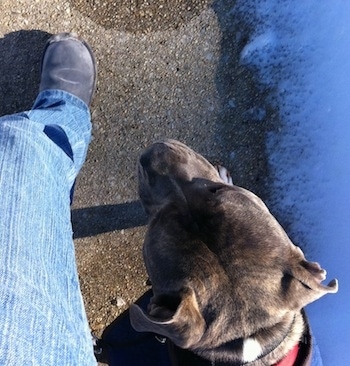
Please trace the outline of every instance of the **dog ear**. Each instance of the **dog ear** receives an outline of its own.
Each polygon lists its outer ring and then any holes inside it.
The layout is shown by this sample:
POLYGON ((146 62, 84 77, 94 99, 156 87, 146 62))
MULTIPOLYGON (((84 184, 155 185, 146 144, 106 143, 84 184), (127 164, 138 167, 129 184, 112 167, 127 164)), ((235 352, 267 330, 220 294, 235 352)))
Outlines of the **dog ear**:
POLYGON ((282 287, 287 295, 288 306, 292 307, 295 310, 303 308, 308 304, 318 299, 328 293, 336 293, 338 290, 338 282, 335 278, 326 285, 321 283, 326 279, 326 271, 316 262, 308 262, 299 248, 295 247, 299 258, 295 260, 294 264, 286 269, 284 273, 284 277, 282 279, 282 287))
POLYGON ((131 323, 134 329, 141 332, 152 332, 167 337, 175 344, 181 348, 189 348, 200 340, 205 330, 205 322, 199 311, 198 305, 194 291, 188 287, 181 295, 180 301, 176 310, 172 310, 169 306, 160 303, 154 304, 150 312, 152 315, 148 314, 135 304, 131 305, 130 310, 130 317, 131 323))

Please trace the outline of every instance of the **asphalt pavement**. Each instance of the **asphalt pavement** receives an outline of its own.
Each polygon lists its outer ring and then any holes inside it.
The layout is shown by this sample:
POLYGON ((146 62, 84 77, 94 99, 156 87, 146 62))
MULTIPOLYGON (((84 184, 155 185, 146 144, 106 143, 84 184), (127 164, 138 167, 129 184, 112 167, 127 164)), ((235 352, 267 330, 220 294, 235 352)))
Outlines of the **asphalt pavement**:
POLYGON ((267 101, 268 91, 255 81, 254 72, 240 63, 240 53, 249 40, 252 25, 235 17, 234 0, 171 0, 148 1, 142 0, 75 0, 58 2, 54 0, 1 0, 0 5, 0 116, 29 109, 37 94, 41 53, 46 40, 53 33, 68 31, 76 32, 88 41, 94 51, 98 64, 98 81, 97 90, 91 109, 93 124, 93 136, 86 162, 77 180, 72 215, 77 261, 83 295, 91 328, 98 336, 124 312, 130 304, 140 298, 148 289, 142 255, 142 246, 147 220, 138 200, 137 191, 136 160, 141 150, 156 140, 164 138, 175 138, 187 144, 213 162, 226 166, 231 172, 235 183, 252 190, 264 198, 268 197, 269 174, 265 150, 266 133, 276 127, 276 114, 267 101))

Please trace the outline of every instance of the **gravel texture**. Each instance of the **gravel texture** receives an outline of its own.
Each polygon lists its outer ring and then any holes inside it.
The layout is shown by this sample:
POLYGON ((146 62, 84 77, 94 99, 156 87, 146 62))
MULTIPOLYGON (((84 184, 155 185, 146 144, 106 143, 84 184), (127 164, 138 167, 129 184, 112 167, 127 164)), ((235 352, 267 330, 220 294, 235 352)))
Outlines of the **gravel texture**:
POLYGON ((235 1, 175 0, 148 1, 76 0, 58 2, 53 0, 1 0, 0 5, 0 115, 6 114, 30 108, 38 89, 40 58, 44 43, 50 34, 65 31, 77 32, 90 43, 98 62, 98 87, 91 109, 93 121, 93 137, 86 162, 77 180, 72 216, 75 235, 76 254, 83 295, 91 328, 98 335, 124 310, 147 290, 146 276, 141 253, 146 221, 137 196, 136 160, 141 150, 154 141, 165 137, 179 139, 210 159, 227 167, 231 172, 235 183, 253 190, 265 199, 267 194, 267 163, 265 153, 265 138, 268 131, 275 127, 275 114, 266 101, 267 91, 254 81, 253 72, 238 63, 240 53, 249 38, 250 26, 231 16, 235 1))

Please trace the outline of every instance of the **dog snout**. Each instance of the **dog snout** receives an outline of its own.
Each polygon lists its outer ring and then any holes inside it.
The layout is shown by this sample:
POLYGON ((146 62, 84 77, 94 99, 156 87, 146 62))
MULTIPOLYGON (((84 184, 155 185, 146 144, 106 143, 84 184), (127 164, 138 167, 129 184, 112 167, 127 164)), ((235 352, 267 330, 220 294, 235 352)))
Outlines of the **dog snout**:
POLYGON ((208 161, 204 157, 197 153, 187 146, 176 140, 166 140, 156 142, 143 152, 139 160, 142 167, 150 174, 151 172, 161 176, 168 176, 173 179, 185 182, 189 182, 196 178, 200 178, 210 180, 216 182, 223 182, 216 168, 208 161))

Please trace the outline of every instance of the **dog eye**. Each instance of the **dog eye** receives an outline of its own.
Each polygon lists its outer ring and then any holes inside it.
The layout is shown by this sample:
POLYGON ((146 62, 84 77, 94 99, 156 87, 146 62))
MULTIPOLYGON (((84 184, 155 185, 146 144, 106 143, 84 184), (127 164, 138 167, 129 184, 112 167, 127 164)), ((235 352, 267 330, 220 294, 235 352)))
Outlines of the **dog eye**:
POLYGON ((292 282, 293 278, 289 273, 284 273, 282 278, 281 279, 281 288, 283 293, 286 294, 288 292, 292 282))
POLYGON ((222 186, 211 186, 213 187, 209 187, 209 192, 213 193, 214 194, 216 193, 224 187, 222 186))

